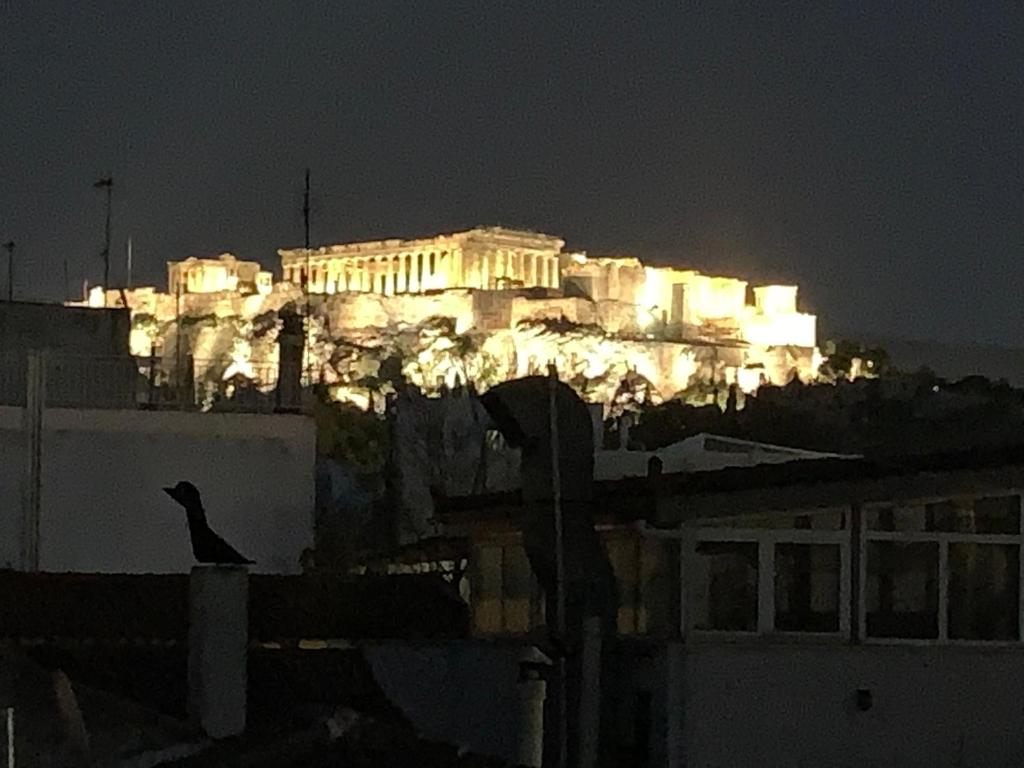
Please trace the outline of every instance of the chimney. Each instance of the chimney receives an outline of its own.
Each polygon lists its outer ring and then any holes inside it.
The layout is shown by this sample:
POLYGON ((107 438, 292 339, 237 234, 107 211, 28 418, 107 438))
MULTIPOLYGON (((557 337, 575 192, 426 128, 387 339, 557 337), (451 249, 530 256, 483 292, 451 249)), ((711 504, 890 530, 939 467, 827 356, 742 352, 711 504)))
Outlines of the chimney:
POLYGON ((302 362, 305 342, 302 319, 289 304, 279 311, 282 326, 278 337, 279 349, 279 370, 276 391, 276 407, 280 409, 295 409, 301 407, 301 390, 302 362))
POLYGON ((188 701, 189 713, 210 737, 217 739, 237 735, 245 731, 246 715, 248 632, 248 572, 245 567, 216 565, 193 567, 190 577, 188 651, 188 701))

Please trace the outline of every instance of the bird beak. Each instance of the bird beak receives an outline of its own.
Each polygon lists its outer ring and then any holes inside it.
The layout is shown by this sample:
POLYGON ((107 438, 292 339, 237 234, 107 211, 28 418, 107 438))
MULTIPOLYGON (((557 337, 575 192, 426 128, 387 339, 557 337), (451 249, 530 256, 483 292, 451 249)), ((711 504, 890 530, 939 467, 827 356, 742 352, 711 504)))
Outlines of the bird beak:
POLYGON ((176 499, 175 489, 172 487, 164 487, 162 490, 170 496, 175 499, 176 499))

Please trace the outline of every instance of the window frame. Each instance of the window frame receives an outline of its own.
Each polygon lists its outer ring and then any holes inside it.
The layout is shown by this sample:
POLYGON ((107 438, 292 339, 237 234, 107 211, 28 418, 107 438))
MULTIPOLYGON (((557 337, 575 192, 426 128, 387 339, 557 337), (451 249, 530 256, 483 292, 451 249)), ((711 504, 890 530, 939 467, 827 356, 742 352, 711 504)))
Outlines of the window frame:
MULTIPOLYGON (((851 633, 852 597, 850 522, 848 514, 843 528, 836 530, 791 528, 787 529, 767 529, 712 527, 705 526, 689 528, 684 533, 684 549, 686 556, 681 559, 680 631, 683 637, 705 640, 725 639, 730 640, 765 638, 829 641, 841 641, 849 638, 851 633), (757 589, 757 626, 754 631, 701 629, 695 626, 692 619, 693 591, 692 564, 696 562, 696 545, 706 542, 757 543, 758 549, 757 589), (840 557, 838 605, 839 613, 838 631, 826 632, 775 629, 775 594, 776 584, 775 553, 777 544, 809 544, 838 545, 840 557)), ((833 510, 820 509, 799 512, 810 515, 833 510)))
POLYGON ((1024 494, 1019 488, 1005 489, 981 489, 972 493, 870 503, 863 506, 862 519, 866 522, 868 512, 876 508, 898 506, 903 507, 916 506, 969 499, 973 503, 983 498, 1018 496, 1019 525, 1017 534, 987 534, 923 531, 881 531, 862 528, 859 543, 858 636, 856 641, 868 645, 893 645, 926 646, 944 645, 968 647, 1014 647, 1024 645, 1024 550, 1024 494), (938 548, 937 593, 937 636, 933 638, 876 637, 867 635, 867 584, 868 576, 867 559, 869 542, 888 541, 906 543, 936 543, 938 548), (949 591, 950 581, 949 550, 950 544, 971 544, 1013 546, 1018 550, 1018 638, 1013 640, 994 640, 949 638, 949 591))

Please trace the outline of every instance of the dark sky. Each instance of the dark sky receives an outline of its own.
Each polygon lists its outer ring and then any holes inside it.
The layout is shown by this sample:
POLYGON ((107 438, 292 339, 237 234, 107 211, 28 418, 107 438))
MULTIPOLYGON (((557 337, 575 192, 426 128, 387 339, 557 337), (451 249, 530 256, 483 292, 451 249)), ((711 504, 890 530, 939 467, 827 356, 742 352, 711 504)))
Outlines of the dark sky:
POLYGON ((345 2, 320 0, 268 2, 0 2, 0 238, 17 240, 24 297, 60 298, 66 257, 73 284, 100 279, 103 206, 92 182, 107 172, 115 177, 114 242, 120 268, 126 236, 133 237, 137 278, 163 285, 165 260, 226 250, 276 266, 275 248, 301 244, 302 169, 313 169, 314 243, 428 234, 495 222, 563 235, 571 247, 802 285, 802 304, 819 313, 825 326, 910 337, 1024 345, 1024 7, 1018 2, 852 4, 650 3, 345 2))

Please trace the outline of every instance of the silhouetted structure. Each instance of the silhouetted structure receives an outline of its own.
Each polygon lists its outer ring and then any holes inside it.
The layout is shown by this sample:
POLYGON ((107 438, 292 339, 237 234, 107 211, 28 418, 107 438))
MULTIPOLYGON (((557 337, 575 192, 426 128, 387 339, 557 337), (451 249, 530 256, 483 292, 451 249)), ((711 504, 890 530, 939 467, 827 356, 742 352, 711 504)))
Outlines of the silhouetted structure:
POLYGON ((201 499, 200 493, 196 487, 187 481, 180 481, 175 487, 162 489, 185 508, 194 556, 199 563, 220 564, 251 564, 255 562, 245 558, 213 531, 208 525, 201 499))

